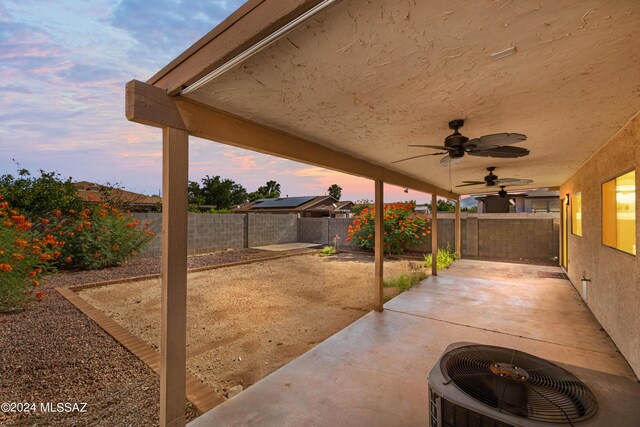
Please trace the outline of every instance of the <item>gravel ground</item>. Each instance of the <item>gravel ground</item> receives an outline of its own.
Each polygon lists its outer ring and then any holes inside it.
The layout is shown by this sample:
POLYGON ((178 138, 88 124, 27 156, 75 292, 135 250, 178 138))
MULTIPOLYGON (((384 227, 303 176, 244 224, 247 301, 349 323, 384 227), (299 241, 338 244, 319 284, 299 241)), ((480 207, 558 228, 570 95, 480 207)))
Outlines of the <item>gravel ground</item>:
MULTIPOLYGON (((159 378, 153 371, 51 288, 157 273, 160 273, 160 258, 137 259, 120 267, 97 271, 61 273, 51 277, 44 290, 45 298, 23 313, 6 315, 0 314, 0 402, 54 402, 87 402, 86 413, 79 414, 49 413, 19 414, 0 414, 0 426, 150 426, 158 424, 159 395, 159 378)), ((223 252, 202 256, 189 257, 189 268, 238 261, 265 255, 263 251, 249 249, 223 252)), ((195 409, 189 402, 187 410, 188 421, 196 417, 195 409)))
MULTIPOLYGON (((151 257, 147 258, 135 259, 121 266, 91 271, 63 272, 54 276, 49 279, 47 287, 68 286, 112 280, 145 275, 158 274, 161 272, 161 261, 160 257, 151 257)), ((255 258, 281 255, 283 253, 266 251, 255 249, 243 249, 241 250, 231 250, 202 255, 189 256, 188 261, 188 269, 241 261, 255 258)), ((297 251, 290 251, 287 253, 292 253, 297 251)))
MULTIPOLYGON (((320 257, 315 254, 270 260, 221 269, 189 273, 187 294, 188 302, 187 365, 190 372, 209 384, 220 394, 224 394, 232 387, 240 385, 245 389, 355 321, 373 308, 372 279, 374 275, 374 265, 372 256, 349 253, 342 253, 331 257, 320 257)), ((133 283, 125 283, 87 289, 79 292, 81 297, 158 350, 160 338, 160 282, 157 278, 133 283)), ((387 260, 384 264, 385 275, 390 278, 410 271, 409 261, 387 260)), ((397 288, 384 288, 385 295, 390 297, 397 294, 397 288)))

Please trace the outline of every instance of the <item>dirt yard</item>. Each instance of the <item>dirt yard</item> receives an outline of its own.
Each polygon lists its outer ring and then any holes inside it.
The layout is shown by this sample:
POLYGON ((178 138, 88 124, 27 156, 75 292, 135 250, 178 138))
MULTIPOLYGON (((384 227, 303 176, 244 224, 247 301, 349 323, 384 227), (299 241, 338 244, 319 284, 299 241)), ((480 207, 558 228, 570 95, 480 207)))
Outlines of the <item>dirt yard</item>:
MULTIPOLYGON (((374 272, 372 257, 346 253, 324 258, 314 255, 297 256, 190 274, 188 280, 188 370, 212 386, 221 394, 237 384, 246 388, 308 350, 362 316, 372 308, 373 299, 372 282, 374 272)), ((134 334, 156 348, 159 348, 160 320, 160 280, 119 284, 85 290, 79 294, 92 305, 110 315, 134 334)), ((385 261, 385 280, 410 271, 409 261, 385 261)), ((393 296, 397 291, 393 288, 385 288, 385 296, 393 296)))

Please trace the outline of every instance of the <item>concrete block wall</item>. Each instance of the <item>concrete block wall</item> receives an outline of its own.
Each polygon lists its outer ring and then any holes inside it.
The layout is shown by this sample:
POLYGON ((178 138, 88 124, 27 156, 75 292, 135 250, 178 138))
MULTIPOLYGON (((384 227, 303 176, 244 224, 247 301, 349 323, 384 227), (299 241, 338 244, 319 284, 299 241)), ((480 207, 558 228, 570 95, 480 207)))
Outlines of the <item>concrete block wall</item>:
POLYGON ((275 244, 292 243, 298 241, 298 219, 296 214, 248 214, 248 247, 252 247, 275 244))
MULTIPOLYGON (((469 258, 484 257, 517 258, 549 258, 558 256, 559 219, 557 214, 469 214, 463 213, 461 218, 462 240, 462 255, 469 258)), ((336 234, 340 236, 342 245, 351 245, 346 240, 348 227, 353 220, 349 218, 299 218, 298 223, 298 241, 323 244, 330 244, 332 239, 336 234)), ((438 246, 455 248, 455 215, 451 213, 440 213, 438 219, 438 246)), ((428 235, 422 244, 408 246, 408 250, 425 253, 431 253, 431 235, 428 235)))
POLYGON ((482 257, 521 258, 537 258, 558 256, 557 239, 553 238, 554 234, 553 219, 527 219, 516 218, 512 219, 478 219, 478 255, 482 257))
MULTIPOLYGON (((206 214, 189 213, 188 222, 188 254, 197 254, 232 248, 236 249, 246 247, 246 215, 206 214)), ((144 257, 160 256, 162 243, 162 213, 135 213, 131 214, 143 223, 149 220, 150 224, 149 230, 156 234, 152 241, 146 246, 139 256, 144 257)))
POLYGON ((346 239, 348 235, 348 227, 353 223, 353 218, 331 218, 333 219, 326 218, 328 225, 328 242, 332 243, 336 235, 340 237, 339 246, 352 246, 351 242, 347 242, 346 239))
POLYGON ((162 243, 161 235, 162 231, 162 215, 159 213, 133 213, 132 216, 141 221, 141 223, 149 222, 149 230, 155 233, 155 237, 152 240, 142 251, 138 256, 141 257, 149 257, 160 256, 162 243))
POLYGON ((328 218, 298 218, 297 231, 298 234, 297 239, 298 242, 328 244, 328 218))
POLYGON ((339 245, 344 246, 352 246, 351 243, 346 241, 348 234, 348 227, 353 223, 353 218, 298 218, 298 242, 325 244, 332 244, 333 240, 336 235, 340 237, 339 245))
POLYGON ((463 233, 462 248, 463 256, 470 258, 478 257, 517 258, 550 258, 559 256, 558 244, 559 240, 559 215, 555 213, 511 213, 509 214, 463 214, 462 225, 463 233))
MULTIPOLYGON (((445 217, 438 217, 438 246, 444 249, 448 245, 453 250, 455 250, 455 218, 453 217, 449 218, 450 214, 445 217)), ((407 246, 407 250, 425 253, 431 253, 431 249, 432 237, 429 233, 421 244, 407 246)))
MULTIPOLYGON (((297 242, 331 244, 334 236, 339 235, 341 246, 352 246, 346 240, 351 218, 299 218, 294 214, 254 214, 234 215, 189 213, 188 254, 204 253, 231 248, 235 249, 248 247, 297 242)), ((537 258, 547 258, 558 256, 559 220, 556 214, 462 214, 462 251, 464 257, 537 258)), ((162 213, 141 213, 133 215, 143 222, 150 221, 150 230, 155 232, 156 236, 142 252, 141 257, 161 255, 161 229, 162 213)), ((438 243, 440 247, 455 247, 455 222, 453 214, 443 213, 438 217, 438 243)), ((422 244, 410 246, 409 250, 426 253, 431 252, 431 234, 422 244)))
MULTIPOLYGON (((198 254, 227 249, 234 249, 282 243, 291 243, 297 241, 297 218, 295 214, 285 215, 254 214, 250 215, 244 214, 203 214, 189 213, 188 220, 188 254, 198 254)), ((143 223, 149 220, 150 224, 149 230, 153 231, 156 235, 141 253, 139 257, 152 257, 161 255, 162 237, 162 213, 136 213, 132 215, 143 223)))
POLYGON ((474 258, 479 256, 479 246, 478 242, 479 232, 479 222, 477 216, 473 217, 467 216, 466 218, 461 220, 461 228, 465 231, 466 235, 466 239, 461 241, 461 249, 463 256, 474 258))
POLYGON ((189 213, 188 241, 188 250, 189 254, 205 253, 214 250, 218 250, 232 248, 236 249, 244 247, 245 239, 244 239, 246 216, 242 215, 216 214, 203 214, 189 213))

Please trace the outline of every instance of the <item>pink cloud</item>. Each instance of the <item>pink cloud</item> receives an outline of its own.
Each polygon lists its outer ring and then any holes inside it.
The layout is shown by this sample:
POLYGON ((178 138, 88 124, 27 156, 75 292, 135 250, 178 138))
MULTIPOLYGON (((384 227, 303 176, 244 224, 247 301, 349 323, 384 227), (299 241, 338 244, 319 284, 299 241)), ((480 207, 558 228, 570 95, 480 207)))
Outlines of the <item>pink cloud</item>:
POLYGON ((4 59, 9 60, 9 59, 26 58, 42 58, 53 57, 60 53, 59 50, 53 49, 48 49, 37 47, 31 47, 25 48, 16 46, 16 48, 0 54, 0 59, 4 59))
POLYGON ((257 165, 255 161, 256 155, 252 154, 243 155, 238 153, 234 151, 225 151, 222 156, 229 158, 235 168, 239 169, 239 171, 248 171, 255 170, 257 165))
POLYGON ((73 65, 70 61, 65 61, 61 62, 55 64, 47 65, 33 69, 33 73, 39 75, 47 74, 51 74, 70 69, 73 65))

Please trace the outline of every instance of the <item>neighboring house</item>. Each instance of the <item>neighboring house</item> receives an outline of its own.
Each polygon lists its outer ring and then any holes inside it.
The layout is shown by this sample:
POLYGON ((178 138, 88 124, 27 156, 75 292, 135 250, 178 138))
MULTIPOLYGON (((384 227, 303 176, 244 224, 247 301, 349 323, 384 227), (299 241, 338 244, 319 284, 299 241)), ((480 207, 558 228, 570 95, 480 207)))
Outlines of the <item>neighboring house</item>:
POLYGON ((541 212, 550 213, 560 213, 560 204, 559 191, 550 191, 546 189, 539 189, 526 192, 522 192, 510 194, 506 197, 501 197, 494 194, 475 196, 478 203, 478 213, 537 213, 541 212))
POLYGON ((231 210, 235 213, 294 213, 301 217, 307 218, 312 217, 351 217, 353 202, 349 201, 339 201, 330 196, 305 196, 301 197, 291 197, 279 198, 261 199, 243 204, 231 210))
POLYGON ((80 197, 86 202, 103 202, 107 201, 105 195, 108 194, 108 199, 116 203, 121 207, 125 207, 130 210, 135 211, 148 211, 152 210, 161 202, 161 198, 153 196, 149 196, 142 194, 85 181, 75 182, 74 185, 78 191, 80 197))

